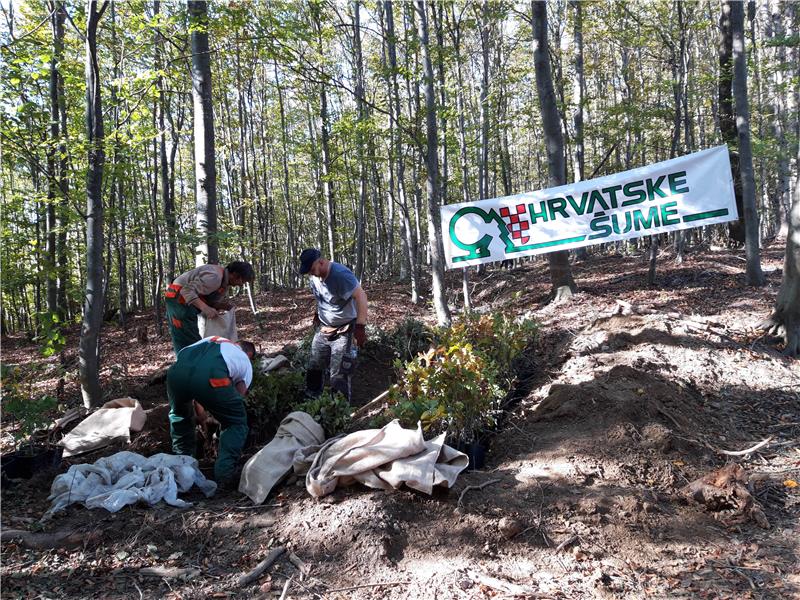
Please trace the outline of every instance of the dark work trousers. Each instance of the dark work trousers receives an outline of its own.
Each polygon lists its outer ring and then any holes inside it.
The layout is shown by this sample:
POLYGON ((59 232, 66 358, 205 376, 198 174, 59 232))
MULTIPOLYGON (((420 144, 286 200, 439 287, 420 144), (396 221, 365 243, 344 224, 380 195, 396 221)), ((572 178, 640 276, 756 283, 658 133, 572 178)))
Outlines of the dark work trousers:
POLYGON ((351 397, 351 378, 355 365, 358 350, 353 342, 353 328, 351 327, 348 333, 337 335, 332 340, 319 328, 316 332, 312 342, 311 354, 306 376, 306 394, 313 397, 317 397, 323 392, 324 376, 326 368, 330 370, 330 383, 331 391, 341 393, 349 402, 351 397))
POLYGON ((215 478, 218 483, 228 483, 235 475, 237 463, 248 434, 247 418, 244 400, 229 377, 228 369, 220 350, 220 342, 209 341, 205 343, 183 349, 167 374, 167 393, 170 405, 169 423, 174 453, 194 456, 196 448, 195 425, 193 400, 195 400, 220 422, 221 430, 218 456, 214 469, 215 478))
POLYGON ((184 348, 200 340, 201 339, 198 326, 198 317, 199 311, 194 306, 184 303, 182 297, 177 293, 172 290, 168 290, 165 302, 168 324, 173 344, 173 348, 176 355, 184 348))

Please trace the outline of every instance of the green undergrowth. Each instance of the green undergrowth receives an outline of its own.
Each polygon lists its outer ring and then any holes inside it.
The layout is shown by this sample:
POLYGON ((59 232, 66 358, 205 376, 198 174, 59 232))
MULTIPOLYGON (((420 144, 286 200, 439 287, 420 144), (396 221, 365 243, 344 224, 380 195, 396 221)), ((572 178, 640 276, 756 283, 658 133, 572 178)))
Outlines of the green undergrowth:
MULTIPOLYGON (((387 408, 372 421, 375 427, 397 418, 404 427, 415 428, 419 421, 427 433, 449 432, 451 442, 470 442, 495 425, 502 402, 514 385, 517 371, 536 335, 538 325, 530 319, 516 319, 502 312, 481 315, 474 313, 464 314, 448 328, 432 328, 415 319, 407 318, 390 331, 369 327, 369 342, 362 352, 374 355, 389 353, 393 358, 396 382, 390 390, 387 408)), ((323 427, 329 437, 348 430, 352 408, 342 396, 326 390, 319 398, 309 399, 304 396, 304 370, 313 336, 309 334, 289 356, 292 369, 267 374, 257 373, 246 401, 250 426, 260 442, 273 435, 280 421, 291 411, 301 410, 313 416, 323 427)))
POLYGON ((388 408, 377 418, 376 425, 397 417, 405 427, 414 427, 420 421, 425 431, 436 434, 447 431, 453 443, 470 442, 495 425, 502 401, 514 384, 516 364, 535 337, 538 325, 530 319, 519 320, 500 312, 480 315, 473 313, 465 314, 449 328, 439 328, 431 331, 431 346, 408 361, 396 360, 397 382, 390 390, 388 408))
POLYGON ((245 401, 252 443, 258 444, 268 441, 275 433, 280 423, 291 411, 302 411, 308 413, 323 427, 328 438, 345 431, 350 423, 351 406, 342 394, 332 393, 327 387, 318 398, 306 398, 305 393, 305 372, 286 369, 266 374, 255 369, 253 381, 245 401))

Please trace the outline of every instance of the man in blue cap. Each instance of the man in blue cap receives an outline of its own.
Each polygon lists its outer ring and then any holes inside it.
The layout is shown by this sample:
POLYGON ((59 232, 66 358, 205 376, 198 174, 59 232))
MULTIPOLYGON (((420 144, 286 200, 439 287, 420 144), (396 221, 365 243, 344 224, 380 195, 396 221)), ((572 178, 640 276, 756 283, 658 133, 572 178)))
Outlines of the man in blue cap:
POLYGON ((319 396, 323 388, 325 368, 330 369, 330 390, 343 394, 349 402, 351 395, 351 378, 357 354, 356 347, 363 347, 366 341, 367 297, 358 280, 349 268, 325 258, 317 248, 307 248, 300 255, 300 274, 310 275, 310 287, 318 305, 314 319, 316 330, 312 344, 310 359, 306 374, 306 394, 315 397, 319 396))

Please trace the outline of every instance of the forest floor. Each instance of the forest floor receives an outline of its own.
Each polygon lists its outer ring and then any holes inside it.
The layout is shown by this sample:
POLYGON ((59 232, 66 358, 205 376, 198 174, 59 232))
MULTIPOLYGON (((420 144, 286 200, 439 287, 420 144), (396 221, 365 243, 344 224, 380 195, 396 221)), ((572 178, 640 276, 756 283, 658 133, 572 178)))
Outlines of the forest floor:
MULTIPOLYGON (((412 598, 800 598, 800 487, 792 487, 800 476, 800 362, 786 359, 756 325, 768 315, 781 280, 783 244, 779 239, 763 253, 767 287, 746 288, 742 252, 722 249, 693 252, 678 266, 666 252, 660 257, 656 287, 646 287, 647 256, 595 256, 572 267, 581 291, 565 304, 546 304, 549 279, 544 260, 473 276, 474 304, 536 318, 542 325, 533 351, 534 371, 518 383, 517 398, 492 438, 484 470, 462 473, 454 489, 429 496, 414 491, 376 492, 360 486, 339 489, 321 501, 310 497, 300 482, 289 481, 257 508, 238 492, 219 492, 208 500, 196 491, 183 496, 195 505, 186 509, 134 506, 113 514, 74 505, 45 525, 44 531, 78 532, 77 546, 32 549, 15 540, 2 542, 2 596, 10 598, 207 598, 217 597, 412 598), (755 499, 749 516, 730 507, 721 493, 715 511, 685 498, 683 486, 730 463, 742 466, 755 499), (236 579, 253 568, 274 546, 285 546, 308 567, 301 569, 285 555, 254 584, 238 589, 236 579), (143 567, 187 569, 183 578, 145 577, 143 567), (765 439, 771 440, 756 451, 736 456, 722 453, 746 449, 765 439)), ((147 455, 170 450, 164 383, 149 384, 152 374, 172 358, 168 338, 155 336, 150 315, 136 315, 126 330, 107 322, 103 332, 104 384, 109 397, 137 396, 149 413, 146 429, 133 437, 129 449, 147 455), (149 325, 149 344, 138 343, 136 331, 149 325)), ((266 354, 298 341, 310 329, 313 301, 306 291, 280 290, 257 297, 261 321, 240 308, 240 337, 256 339, 266 354)), ((55 471, 2 490, 2 529, 37 529, 55 471)), ((372 322, 387 330, 407 315, 430 320, 428 306, 411 306, 406 286, 387 284, 367 285, 372 322)), ((3 338, 3 362, 26 365, 36 390, 55 391, 58 360, 41 358, 35 345, 19 337, 3 338)), ((364 403, 388 387, 392 376, 389 356, 367 355, 354 382, 354 405, 364 403)), ((64 397, 78 403, 76 330, 68 337, 64 397)), ((450 273, 451 305, 459 305, 460 274, 450 273)), ((89 463, 120 448, 108 448, 73 460, 89 463)))

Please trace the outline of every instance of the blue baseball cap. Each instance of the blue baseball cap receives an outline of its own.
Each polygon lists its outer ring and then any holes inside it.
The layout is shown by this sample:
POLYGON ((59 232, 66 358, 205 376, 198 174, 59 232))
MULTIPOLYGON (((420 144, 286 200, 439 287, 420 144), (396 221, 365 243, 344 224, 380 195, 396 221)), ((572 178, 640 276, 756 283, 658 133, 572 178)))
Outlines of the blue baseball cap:
POLYGON ((304 275, 308 273, 313 263, 321 257, 321 252, 315 248, 310 248, 303 250, 300 256, 300 268, 299 270, 300 274, 304 275))

